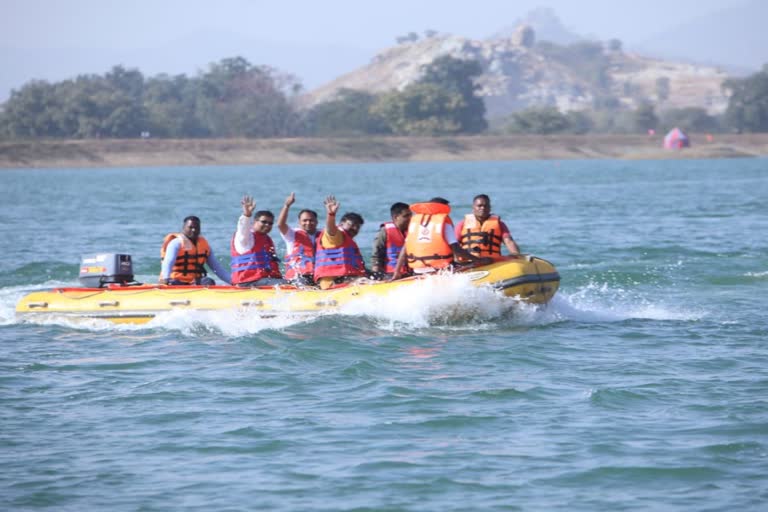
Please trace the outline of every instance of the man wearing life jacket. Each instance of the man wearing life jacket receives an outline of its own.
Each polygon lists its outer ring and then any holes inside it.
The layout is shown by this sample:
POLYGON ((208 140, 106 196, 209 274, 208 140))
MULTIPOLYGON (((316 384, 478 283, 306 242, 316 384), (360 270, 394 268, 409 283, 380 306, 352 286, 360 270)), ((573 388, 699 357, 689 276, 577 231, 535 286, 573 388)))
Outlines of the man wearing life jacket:
POLYGON ((274 222, 274 216, 271 211, 264 210, 258 211, 253 215, 255 203, 252 197, 244 196, 241 202, 242 213, 238 220, 237 228, 231 243, 231 262, 232 284, 245 287, 250 286, 271 286, 286 283, 281 274, 273 241, 268 234, 271 230, 274 222))
POLYGON ((317 214, 314 210, 304 209, 299 212, 298 219, 300 228, 293 229, 287 224, 288 213, 291 206, 295 201, 295 193, 292 192, 286 199, 277 219, 278 228, 286 245, 285 268, 285 279, 300 285, 314 285, 314 272, 315 252, 317 237, 320 232, 317 228, 318 224, 317 214))
POLYGON ((321 289, 326 289, 338 284, 351 281, 367 276, 364 260, 354 239, 364 222, 363 218, 357 213, 348 212, 342 218, 338 226, 336 224, 336 215, 340 205, 333 196, 328 196, 325 201, 326 215, 326 227, 321 236, 317 237, 314 274, 314 279, 321 289))
MULTIPOLYGON (((379 232, 374 240, 371 261, 371 272, 376 279, 391 278, 394 273, 398 257, 405 244, 405 237, 412 215, 408 205, 398 201, 390 207, 391 221, 381 224, 379 232)), ((410 275, 410 268, 406 264, 400 273, 404 276, 410 275)))
POLYGON ((517 255, 520 251, 509 230, 505 223, 501 221, 500 217, 491 213, 491 202, 487 194, 481 194, 474 197, 473 202, 473 213, 467 215, 456 227, 456 235, 462 247, 476 256, 483 257, 491 257, 497 259, 501 257, 501 244, 503 243, 512 255, 517 255))
POLYGON ((181 233, 171 233, 165 236, 161 249, 161 270, 159 278, 160 284, 181 285, 215 285, 215 281, 206 275, 205 264, 209 266, 214 273, 228 285, 231 281, 230 275, 218 261, 212 249, 205 238, 200 235, 201 227, 200 219, 195 216, 189 216, 184 219, 181 233))
POLYGON ((410 209, 413 213, 405 239, 405 245, 398 258, 395 272, 391 280, 402 278, 402 270, 406 262, 415 274, 425 274, 448 268, 455 262, 464 263, 486 264, 491 260, 476 257, 460 247, 455 237, 454 226, 449 216, 450 208, 448 201, 440 197, 435 197, 427 202, 411 204, 410 209))

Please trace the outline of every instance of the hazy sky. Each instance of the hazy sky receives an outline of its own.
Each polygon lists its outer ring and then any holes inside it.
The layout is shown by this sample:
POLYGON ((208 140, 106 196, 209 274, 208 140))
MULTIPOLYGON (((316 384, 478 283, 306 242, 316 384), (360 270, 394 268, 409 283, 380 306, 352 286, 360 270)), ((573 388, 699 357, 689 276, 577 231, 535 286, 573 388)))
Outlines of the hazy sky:
POLYGON ((85 73, 103 74, 116 64, 139 69, 146 75, 194 73, 223 58, 240 55, 259 65, 265 64, 296 75, 310 89, 368 63, 377 51, 394 45, 397 36, 429 29, 464 37, 483 39, 511 25, 536 7, 551 7, 570 32, 605 40, 618 37, 629 48, 699 15, 713 13, 729 5, 744 4, 750 0, 517 0, 301 0, 0 0, 0 103, 30 79, 61 80, 85 73))
POLYGON ((697 15, 742 2, 730 0, 550 0, 390 0, 373 2, 361 0, 307 0, 303 1, 209 0, 0 0, 0 47, 29 48, 70 47, 130 48, 151 47, 203 29, 227 30, 249 38, 300 43, 320 43, 358 46, 364 48, 380 48, 392 45, 394 37, 408 32, 429 29, 475 38, 487 37, 538 6, 552 7, 567 27, 579 33, 596 35, 603 39, 614 37, 627 41, 640 41, 697 15))

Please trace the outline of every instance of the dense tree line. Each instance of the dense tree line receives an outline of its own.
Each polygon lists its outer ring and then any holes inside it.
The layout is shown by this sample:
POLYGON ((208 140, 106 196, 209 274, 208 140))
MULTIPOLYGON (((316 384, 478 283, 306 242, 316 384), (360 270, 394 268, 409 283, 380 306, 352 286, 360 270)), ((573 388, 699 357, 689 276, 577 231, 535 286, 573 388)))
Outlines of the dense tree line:
POLYGON ((768 132, 768 64, 766 64, 761 71, 743 79, 733 79, 725 82, 724 87, 730 91, 731 95, 725 117, 727 123, 739 132, 768 132))
MULTIPOLYGON (((230 137, 351 136, 377 134, 416 135, 480 134, 488 130, 484 105, 475 80, 483 72, 478 62, 444 56, 423 67, 421 79, 401 90, 375 94, 342 88, 335 97, 304 112, 295 103, 302 86, 294 77, 265 66, 254 66, 241 57, 220 60, 195 77, 162 75, 146 78, 138 71, 117 66, 103 75, 86 75, 56 83, 32 81, 12 93, 0 112, 0 136, 14 138, 42 137, 83 138, 135 138, 148 133, 155 137, 181 138, 230 137)), ((730 93, 729 107, 723 116, 713 117, 702 108, 668 109, 657 111, 657 106, 641 98, 639 107, 631 111, 619 109, 618 100, 609 94, 605 62, 595 45, 584 43, 563 47, 538 43, 557 60, 578 59, 584 70, 584 77, 600 85, 605 94, 597 96, 591 111, 562 113, 555 107, 533 107, 515 113, 508 118, 494 121, 492 133, 643 133, 650 129, 661 131, 677 126, 692 132, 768 132, 768 66, 752 76, 723 83, 730 93)), ((657 97, 663 102, 669 91, 669 80, 657 80, 657 97)))
POLYGON ((74 79, 56 83, 34 81, 13 92, 0 113, 0 135, 13 138, 36 137, 127 138, 150 134, 154 137, 281 137, 301 135, 333 136, 338 135, 373 134, 433 135, 455 133, 479 133, 486 128, 484 101, 477 96, 473 79, 481 73, 479 63, 444 57, 425 67, 423 79, 401 91, 394 91, 377 96, 360 91, 342 90, 335 99, 324 103, 307 112, 300 112, 295 101, 302 86, 292 77, 265 66, 254 66, 240 56, 211 64, 208 70, 195 77, 162 75, 146 78, 138 71, 117 66, 104 75, 81 75, 74 79))
POLYGON ((211 64, 208 70, 195 77, 161 75, 147 79, 138 71, 117 66, 104 75, 86 75, 56 83, 34 81, 13 92, 0 113, 0 132, 9 137, 66 137, 87 138, 110 137, 138 137, 143 133, 161 137, 223 137, 238 136, 261 137, 290 136, 300 133, 301 123, 292 100, 301 87, 292 76, 282 74, 269 67, 251 65, 246 59, 235 57, 211 64))
POLYGON ((706 109, 694 107, 678 109, 668 109, 658 114, 652 104, 642 104, 634 110, 626 111, 599 110, 595 111, 574 111, 562 113, 555 107, 534 107, 517 112, 508 118, 500 121, 494 127, 494 131, 513 134, 600 133, 631 134, 646 133, 649 129, 664 133, 674 127, 679 127, 686 131, 697 132, 718 132, 729 131, 722 117, 716 117, 707 113, 706 109))

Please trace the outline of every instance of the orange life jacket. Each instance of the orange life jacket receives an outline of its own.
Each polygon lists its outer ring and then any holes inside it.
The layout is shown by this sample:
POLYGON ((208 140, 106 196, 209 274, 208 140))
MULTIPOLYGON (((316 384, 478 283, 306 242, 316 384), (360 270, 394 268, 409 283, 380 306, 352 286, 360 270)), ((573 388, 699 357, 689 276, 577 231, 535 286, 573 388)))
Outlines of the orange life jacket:
POLYGON ((347 233, 340 229, 344 240, 342 246, 334 248, 325 248, 322 244, 322 236, 318 237, 316 243, 316 250, 314 274, 315 281, 319 281, 320 278, 327 277, 358 276, 365 276, 366 272, 363 258, 356 243, 347 233))
POLYGON ((206 239, 202 236, 198 236, 196 243, 192 241, 182 233, 171 233, 165 236, 161 249, 161 261, 165 258, 167 247, 172 240, 179 238, 181 242, 179 250, 175 261, 172 267, 169 279, 191 284, 194 284, 198 279, 207 274, 205 270, 204 266, 210 254, 210 247, 206 239))
MULTIPOLYGON (((285 278, 290 280, 295 279, 297 275, 312 275, 314 272, 315 252, 316 244, 307 232, 301 229, 294 230, 294 241, 291 253, 285 255, 285 278)), ((322 230, 318 230, 315 236, 315 241, 322 236, 322 230)))
POLYGON ((414 215, 413 215, 409 224, 405 242, 405 247, 408 265, 413 269, 424 268, 432 268, 436 269, 445 268, 453 262, 453 252, 450 246, 446 241, 443 232, 444 228, 453 230, 453 225, 449 216, 450 206, 439 203, 417 203, 409 206, 414 215))
POLYGON ((277 257, 272 239, 266 234, 254 232, 253 237, 254 241, 253 245, 247 253, 239 254, 236 250, 233 237, 231 243, 231 281, 233 285, 244 283, 249 283, 264 278, 281 278, 277 257))
POLYGON ((501 222, 498 216, 491 214, 481 225, 473 214, 467 214, 464 219, 462 230, 459 240, 460 245, 472 254, 478 257, 487 257, 500 256, 502 239, 501 232, 501 222))

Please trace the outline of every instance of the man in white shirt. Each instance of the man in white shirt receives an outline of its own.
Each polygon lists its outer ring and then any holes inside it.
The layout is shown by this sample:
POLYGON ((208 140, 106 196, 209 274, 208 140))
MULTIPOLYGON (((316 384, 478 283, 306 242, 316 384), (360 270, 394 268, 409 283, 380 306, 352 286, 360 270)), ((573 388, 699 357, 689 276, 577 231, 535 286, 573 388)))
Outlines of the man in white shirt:
POLYGON ((305 208, 299 212, 298 218, 300 227, 295 229, 288 225, 287 219, 290 208, 295 203, 295 193, 292 192, 286 199, 277 219, 278 229, 286 246, 285 269, 285 278, 298 284, 307 285, 314 284, 313 277, 315 252, 317 237, 321 232, 317 229, 318 223, 317 212, 305 208))

